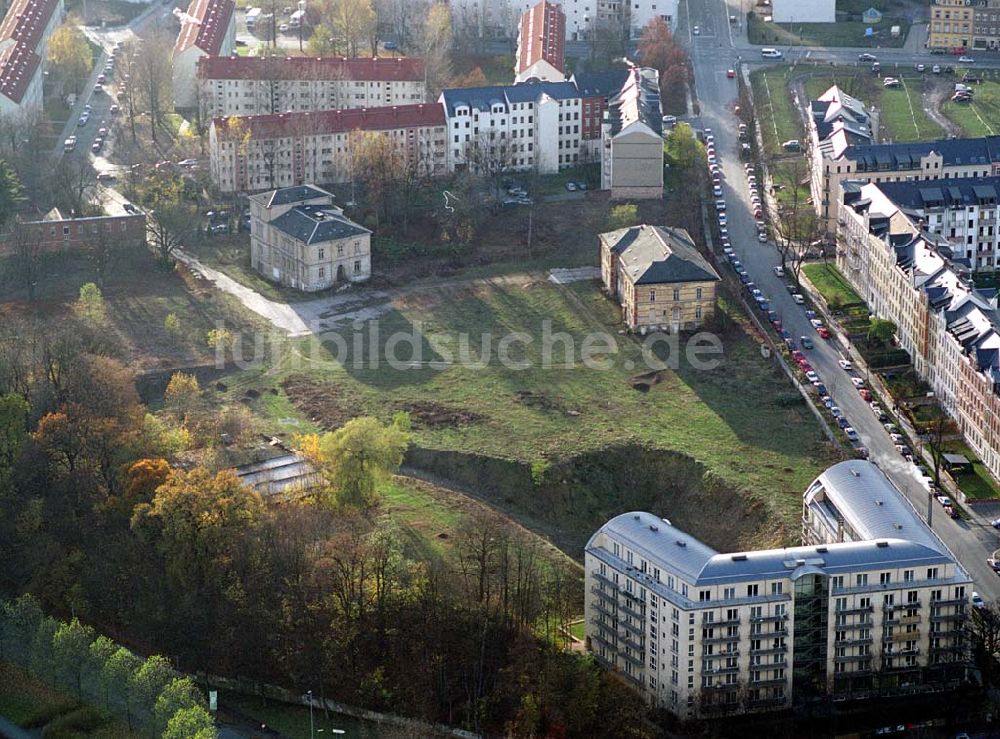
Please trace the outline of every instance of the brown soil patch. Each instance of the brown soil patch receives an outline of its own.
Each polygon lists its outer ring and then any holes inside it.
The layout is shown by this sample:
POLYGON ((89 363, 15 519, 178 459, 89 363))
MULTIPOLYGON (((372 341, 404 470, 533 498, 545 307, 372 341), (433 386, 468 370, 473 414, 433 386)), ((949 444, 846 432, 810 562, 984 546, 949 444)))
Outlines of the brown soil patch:
POLYGON ((325 430, 333 430, 342 426, 347 422, 361 414, 357 411, 344 405, 336 396, 334 389, 330 386, 316 382, 302 375, 291 375, 280 384, 295 407, 314 423, 325 430))
POLYGON ((414 427, 426 429, 455 428, 469 425, 483 420, 484 416, 470 411, 452 408, 429 401, 412 401, 412 402, 397 404, 395 409, 409 413, 414 427))
POLYGON ((633 389, 643 393, 647 392, 654 386, 658 384, 663 380, 663 374, 659 371, 651 371, 646 373, 640 374, 633 377, 629 380, 630 384, 633 389))
POLYGON ((515 394, 518 402, 528 407, 543 410, 550 410, 562 412, 566 412, 565 406, 557 401, 554 401, 543 393, 526 390, 520 390, 515 394))

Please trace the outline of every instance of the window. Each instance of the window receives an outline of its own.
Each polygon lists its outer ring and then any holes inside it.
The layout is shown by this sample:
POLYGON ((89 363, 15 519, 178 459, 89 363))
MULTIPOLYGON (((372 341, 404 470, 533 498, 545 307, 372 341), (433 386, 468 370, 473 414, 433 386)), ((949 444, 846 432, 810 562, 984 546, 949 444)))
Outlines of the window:
POLYGON ((771 595, 778 595, 782 593, 783 587, 783 583, 779 581, 780 582, 771 582, 771 595))
POLYGON ((724 590, 724 599, 728 600, 735 599, 736 595, 735 594, 735 587, 725 587, 724 590))
POLYGON ((696 288, 696 299, 701 300, 703 296, 703 288, 699 287, 700 288, 696 288))
POLYGON ((680 292, 679 288, 673 288, 673 301, 679 301, 680 299, 680 292))
POLYGON ((318 251, 318 259, 321 260, 325 259, 325 249, 323 248, 319 248, 318 251))
POLYGON ((655 290, 650 290, 649 295, 649 301, 654 303, 656 299, 655 294, 655 290))
POLYGON ((747 597, 754 597, 758 596, 758 584, 752 584, 747 586, 747 597))
POLYGON ((354 273, 357 274, 361 272, 361 261, 357 259, 354 263, 354 273))
POLYGON ((707 601, 711 599, 711 595, 710 590, 701 590, 699 593, 699 602, 703 602, 707 601))
POLYGON ((891 572, 884 572, 880 574, 880 584, 886 585, 891 583, 891 572))
POLYGON ((321 267, 320 267, 318 271, 318 278, 322 280, 323 279, 325 279, 325 268, 321 267))
POLYGON ((868 582, 868 574, 856 574, 856 586, 862 587, 867 586, 868 582))

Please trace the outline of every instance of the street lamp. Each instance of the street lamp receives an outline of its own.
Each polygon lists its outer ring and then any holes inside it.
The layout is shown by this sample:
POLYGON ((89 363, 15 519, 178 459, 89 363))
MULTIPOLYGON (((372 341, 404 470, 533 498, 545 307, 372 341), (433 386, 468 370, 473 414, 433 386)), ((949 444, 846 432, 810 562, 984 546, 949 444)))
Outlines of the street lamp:
POLYGON ((312 690, 308 690, 306 695, 309 700, 310 722, 310 738, 315 739, 315 732, 313 712, 313 694, 312 690))

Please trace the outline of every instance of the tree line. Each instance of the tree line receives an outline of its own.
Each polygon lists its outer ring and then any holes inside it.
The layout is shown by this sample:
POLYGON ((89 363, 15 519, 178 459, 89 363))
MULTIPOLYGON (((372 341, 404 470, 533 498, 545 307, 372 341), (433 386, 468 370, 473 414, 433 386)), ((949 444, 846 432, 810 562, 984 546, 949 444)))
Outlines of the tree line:
MULTIPOLYGON (((453 535, 454 557, 428 556, 392 524, 378 494, 399 461, 409 435, 405 416, 390 423, 360 418, 330 434, 301 440, 327 481, 311 498, 279 504, 263 499, 212 454, 224 422, 235 435, 243 422, 217 407, 192 378, 176 377, 160 411, 153 413, 141 403, 119 349, 89 316, 101 307, 94 290, 85 290, 79 311, 58 323, 16 318, 0 326, 0 573, 0 597, 15 598, 30 592, 44 611, 66 618, 78 641, 97 643, 83 623, 144 653, 170 654, 179 670, 237 676, 374 709, 467 728, 489 735, 644 736, 641 698, 589 658, 566 652, 546 636, 578 608, 580 575, 549 565, 535 540, 498 526, 495 518, 475 515, 453 535)), ((59 663, 45 656, 47 635, 36 640, 42 622, 54 637, 60 625, 38 616, 27 629, 3 637, 4 650, 39 648, 33 669, 56 670, 59 663)), ((111 706, 132 706, 132 719, 141 726, 157 703, 124 702, 129 677, 109 688, 111 706)), ((96 666, 79 675, 81 691, 98 681, 96 666)), ((61 677, 74 689, 78 674, 61 677)), ((32 651, 16 656, 31 665, 32 651)))
POLYGON ((217 734, 202 692, 191 678, 178 674, 164 657, 156 655, 144 660, 75 618, 68 622, 56 620, 44 614, 38 601, 28 593, 14 600, 0 603, 0 660, 21 666, 46 683, 62 688, 80 701, 86 701, 127 722, 130 729, 165 739, 214 739, 217 734))

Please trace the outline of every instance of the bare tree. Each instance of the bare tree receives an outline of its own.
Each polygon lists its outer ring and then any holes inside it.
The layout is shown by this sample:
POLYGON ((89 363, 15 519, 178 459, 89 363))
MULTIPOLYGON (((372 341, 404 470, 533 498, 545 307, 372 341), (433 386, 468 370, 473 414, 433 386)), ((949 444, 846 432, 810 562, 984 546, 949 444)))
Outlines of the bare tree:
POLYGON ((157 135, 158 128, 169 134, 170 130, 166 123, 166 115, 172 108, 172 81, 170 60, 172 52, 172 42, 163 35, 146 39, 139 54, 133 59, 133 70, 130 83, 136 89, 138 100, 144 112, 149 116, 150 132, 154 144, 158 142, 157 135))
POLYGON ((510 171, 513 166, 518 146, 511 137, 507 136, 505 131, 496 131, 491 129, 481 132, 465 144, 463 154, 469 170, 489 180, 494 194, 499 203, 502 191, 500 180, 503 175, 510 171))
POLYGON ((44 252, 40 227, 26 223, 18 217, 9 229, 5 237, 10 255, 7 265, 8 277, 26 290, 29 302, 34 300, 36 288, 40 278, 44 252))
POLYGON ((67 210, 71 217, 78 218, 98 211, 92 203, 91 199, 96 187, 96 173, 89 159, 77 158, 62 158, 51 175, 50 185, 52 198, 58 205, 67 210))
POLYGON ((775 200, 778 204, 778 212, 772 223, 777 248, 782 261, 782 267, 793 274, 798 282, 801 267, 807 256, 809 244, 819 238, 822 232, 821 225, 812 206, 809 202, 802 187, 803 178, 809 177, 806 160, 802 158, 797 158, 782 166, 774 169, 775 200), (787 190, 790 194, 783 202, 779 200, 777 194, 780 190, 787 190))
POLYGON ((435 4, 426 15, 419 44, 425 67, 426 100, 436 100, 442 88, 452 74, 452 51, 453 41, 452 34, 451 13, 448 5, 435 4))
POLYGON ((136 244, 128 239, 124 232, 114 229, 118 222, 107 222, 98 227, 97 232, 92 234, 84 246, 84 253, 95 272, 97 285, 103 288, 106 280, 120 263, 127 252, 135 248, 136 244))
POLYGON ((132 81, 140 79, 139 71, 141 51, 139 45, 131 40, 126 43, 124 48, 118 57, 116 65, 116 73, 123 84, 118 85, 118 99, 124 110, 129 126, 133 141, 136 141, 137 135, 136 121, 140 110, 138 88, 132 81))

